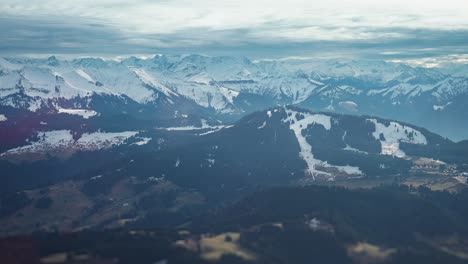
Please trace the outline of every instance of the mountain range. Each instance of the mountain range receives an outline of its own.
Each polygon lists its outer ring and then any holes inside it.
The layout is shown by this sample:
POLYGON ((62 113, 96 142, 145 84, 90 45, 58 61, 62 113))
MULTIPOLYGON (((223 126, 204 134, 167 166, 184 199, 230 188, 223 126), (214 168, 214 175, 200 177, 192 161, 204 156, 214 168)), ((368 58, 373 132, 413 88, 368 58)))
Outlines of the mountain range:
POLYGON ((59 113, 79 115, 85 113, 99 116, 122 115, 131 118, 150 120, 160 126, 169 125, 162 122, 170 117, 172 125, 192 125, 201 126, 201 118, 215 122, 232 122, 249 113, 278 105, 293 105, 314 110, 359 115, 370 115, 403 121, 421 126, 456 141, 468 138, 468 122, 467 118, 468 78, 457 72, 453 75, 433 68, 415 68, 407 65, 378 61, 343 61, 316 59, 293 59, 252 61, 241 57, 211 57, 199 55, 158 55, 148 58, 130 57, 116 61, 97 58, 82 58, 70 60, 60 60, 55 57, 45 59, 15 58, 0 59, 0 112, 2 120, 15 119, 19 113, 59 113))
POLYGON ((129 58, 118 60, 82 58, 72 60, 17 58, 0 58, 0 259, 13 263, 311 263, 466 263, 467 240, 468 162, 467 118, 468 80, 458 67, 455 73, 386 62, 295 59, 253 61, 238 57, 178 56, 158 55, 150 58, 129 58))

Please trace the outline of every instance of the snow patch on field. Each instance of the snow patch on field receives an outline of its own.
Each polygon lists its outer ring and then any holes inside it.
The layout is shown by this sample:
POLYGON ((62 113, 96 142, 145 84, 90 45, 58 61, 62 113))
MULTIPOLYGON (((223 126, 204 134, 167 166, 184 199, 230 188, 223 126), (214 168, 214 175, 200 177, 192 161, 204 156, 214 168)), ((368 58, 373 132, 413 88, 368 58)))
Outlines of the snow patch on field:
POLYGON ((197 130, 212 129, 216 129, 220 127, 218 126, 202 126, 198 127, 194 126, 185 126, 181 127, 174 127, 158 128, 156 129, 171 131, 186 131, 197 130))
POLYGON ((77 115, 81 116, 85 119, 87 119, 93 116, 97 115, 97 112, 93 110, 83 109, 67 109, 59 107, 57 107, 58 112, 72 115, 77 115))
POLYGON ((103 132, 85 133, 78 139, 77 144, 84 146, 96 146, 99 148, 104 148, 122 144, 129 138, 135 136, 139 132, 130 131, 125 132, 121 132, 107 133, 103 132))
POLYGON ((232 126, 226 126, 222 125, 214 126, 209 125, 206 120, 202 119, 201 122, 201 126, 192 126, 172 127, 163 127, 155 128, 160 130, 175 131, 183 131, 202 130, 212 130, 205 133, 207 134, 212 133, 222 129, 225 128, 230 127, 232 126))
POLYGON ((407 156, 400 148, 400 142, 415 144, 427 145, 427 140, 423 134, 419 131, 407 126, 394 122, 390 122, 389 126, 378 122, 376 119, 369 119, 367 120, 375 124, 375 130, 372 135, 373 135, 375 139, 379 140, 381 144, 381 154, 386 155, 390 155, 401 158, 407 156))
POLYGON ((151 140, 151 138, 143 137, 144 138, 140 138, 138 142, 133 143, 133 145, 137 145, 140 146, 148 144, 151 140))
POLYGON ((331 130, 331 117, 323 114, 312 114, 305 112, 298 112, 290 109, 286 109, 287 118, 283 122, 289 123, 290 129, 293 130, 300 147, 300 155, 306 163, 308 168, 308 172, 315 181, 316 176, 326 176, 329 180, 333 180, 334 176, 328 172, 320 170, 321 167, 328 168, 334 168, 341 172, 348 174, 354 174, 363 175, 362 171, 357 167, 349 166, 337 166, 329 164, 325 161, 318 160, 314 157, 311 145, 307 142, 306 137, 301 133, 310 125, 316 124, 321 125, 327 130, 331 130), (300 115, 300 120, 297 119, 300 115))
POLYGON ((0 122, 7 121, 8 120, 6 116, 2 114, 0 114, 0 122))

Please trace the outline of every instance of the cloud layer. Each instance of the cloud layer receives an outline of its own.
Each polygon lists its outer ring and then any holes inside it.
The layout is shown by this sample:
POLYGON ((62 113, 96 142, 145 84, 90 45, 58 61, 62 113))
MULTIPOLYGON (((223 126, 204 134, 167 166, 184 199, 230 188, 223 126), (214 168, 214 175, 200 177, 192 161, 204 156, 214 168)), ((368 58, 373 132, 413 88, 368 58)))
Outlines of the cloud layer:
POLYGON ((270 1, 260 0, 210 1, 162 0, 158 1, 140 0, 129 1, 117 0, 61 0, 5 0, 0 2, 0 53, 5 54, 97 54, 106 55, 154 53, 202 53, 244 55, 252 57, 319 56, 379 57, 387 59, 416 58, 468 53, 468 2, 461 0, 429 1, 413 0, 374 1, 368 0, 341 0, 315 1, 307 0, 270 1))

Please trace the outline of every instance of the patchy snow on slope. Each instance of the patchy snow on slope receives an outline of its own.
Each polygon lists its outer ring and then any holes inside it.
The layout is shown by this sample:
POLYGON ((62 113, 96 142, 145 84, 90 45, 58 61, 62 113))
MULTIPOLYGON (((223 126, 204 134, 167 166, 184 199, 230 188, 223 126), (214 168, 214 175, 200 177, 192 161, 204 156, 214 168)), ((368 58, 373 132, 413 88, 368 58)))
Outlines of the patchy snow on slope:
POLYGON ((6 70, 11 71, 20 70, 22 67, 23 66, 12 63, 8 61, 3 58, 0 58, 0 69, 2 70, 6 70))
POLYGON ((132 69, 132 70, 143 82, 160 91, 165 94, 165 95, 170 97, 173 96, 178 96, 178 94, 177 94, 167 87, 159 82, 152 76, 143 69, 133 68, 132 69))
POLYGON ((138 132, 129 131, 125 132, 119 132, 107 133, 103 132, 85 133, 77 140, 74 139, 71 130, 55 130, 54 131, 38 132, 37 135, 38 140, 33 142, 29 145, 23 146, 8 150, 0 155, 1 156, 5 156, 27 154, 44 154, 52 152, 63 152, 71 154, 77 151, 92 151, 101 149, 105 149, 122 144, 129 138, 135 136, 138 132))
POLYGON ((58 112, 72 115, 77 115, 81 116, 85 119, 87 119, 96 115, 97 115, 97 112, 93 110, 83 109, 67 109, 59 107, 57 107, 58 112))
POLYGON ((309 78, 308 81, 316 85, 320 86, 324 85, 324 83, 317 81, 313 79, 309 78))
POLYGON ((349 166, 339 166, 331 165, 324 161, 319 160, 314 157, 311 145, 307 142, 306 137, 301 133, 310 125, 316 124, 321 125, 327 130, 331 130, 331 117, 323 114, 312 114, 305 112, 298 112, 290 109, 286 109, 287 118, 283 121, 289 124, 290 129, 293 130, 300 147, 300 155, 306 163, 308 168, 308 172, 314 181, 317 176, 325 176, 330 180, 334 180, 334 175, 328 172, 320 170, 320 167, 330 168, 334 168, 341 172, 348 174, 354 174, 363 175, 362 171, 357 167, 349 166), (302 119, 298 120, 297 116, 301 116, 302 119))
POLYGON ((93 85, 88 82, 83 82, 82 78, 78 77, 74 73, 71 77, 69 73, 60 73, 55 71, 51 73, 53 77, 56 81, 54 84, 54 88, 57 88, 56 83, 60 79, 59 83, 63 83, 60 85, 59 92, 60 96, 68 98, 72 98, 76 96, 89 96, 94 92, 98 92, 95 85, 93 85))
POLYGON ((107 148, 115 145, 119 145, 125 142, 129 138, 135 136, 139 132, 129 131, 124 132, 114 132, 110 133, 102 132, 86 133, 81 136, 77 141, 78 145, 85 147, 92 148, 96 147, 98 149, 107 148))
POLYGON ((201 126, 193 126, 173 127, 163 127, 155 128, 160 130, 175 131, 182 131, 201 130, 209 129, 214 130, 219 130, 223 128, 225 128, 227 127, 223 125, 213 126, 209 125, 205 119, 201 119, 201 126))
POLYGON ((97 180, 103 177, 103 175, 96 175, 98 176, 94 176, 89 179, 91 180, 97 180))
POLYGON ((331 128, 331 117, 323 114, 312 114, 305 112, 299 112, 292 110, 287 109, 286 112, 288 116, 288 120, 293 121, 294 124, 292 124, 293 127, 297 127, 302 130, 303 129, 307 128, 308 125, 318 124, 323 126, 326 130, 330 130, 331 128), (297 118, 298 116, 302 116, 303 118, 299 120, 297 118))
POLYGON ((0 115, 0 122, 7 121, 7 117, 5 115, 1 114, 0 115))
POLYGON ((81 69, 78 69, 74 71, 80 76, 87 80, 89 82, 94 84, 95 83, 97 82, 94 79, 81 69))
POLYGON ((452 178, 454 179, 460 183, 463 184, 467 184, 468 182, 468 177, 464 176, 456 176, 452 178))
POLYGON ((210 128, 212 127, 204 127, 188 126, 184 126, 182 127, 172 127, 158 128, 156 129, 171 131, 185 131, 196 130, 200 130, 210 128))
MULTIPOLYGON (((347 143, 345 148, 342 149, 345 150, 350 151, 363 154, 368 154, 368 152, 362 151, 356 148, 354 148, 350 146, 347 143)), ((346 143, 346 139, 347 133, 349 131, 345 131, 342 137, 342 141, 345 143, 346 143)))
POLYGON ((203 136, 214 133, 220 131, 224 129, 227 129, 233 127, 233 125, 229 125, 227 126, 219 126, 216 128, 212 130, 210 130, 206 132, 198 134, 198 136, 203 136))
POLYGON ((65 147, 72 143, 74 141, 71 132, 68 130, 54 130, 56 131, 38 132, 37 136, 39 140, 32 143, 32 144, 11 149, 1 154, 0 156, 6 156, 12 154, 20 154, 27 153, 44 152, 48 149, 58 148, 65 147))
POLYGON ((211 158, 207 158, 209 159, 206 159, 208 166, 208 167, 212 168, 211 167, 215 165, 215 159, 211 158))
POLYGON ((265 120, 262 125, 257 128, 258 129, 263 129, 266 125, 267 124, 265 120))
POLYGON ((43 103, 39 100, 35 100, 31 102, 30 103, 28 109, 28 110, 32 112, 36 112, 37 110, 41 108, 42 104, 43 103))
POLYGON ((351 175, 364 175, 364 174, 358 167, 354 166, 347 165, 343 166, 333 165, 326 163, 326 166, 324 167, 335 168, 339 171, 351 175))
POLYGON ((234 97, 235 99, 240 93, 236 91, 232 90, 222 87, 219 88, 222 95, 232 104, 233 104, 234 97))
POLYGON ((446 103, 448 104, 442 105, 433 105, 433 110, 438 111, 444 110, 445 108, 451 104, 453 103, 451 102, 446 103))
POLYGON ((358 106, 355 102, 351 101, 343 101, 338 103, 340 107, 344 108, 346 110, 351 112, 355 112, 358 111, 358 106))
POLYGON ((400 142, 403 142, 415 144, 421 144, 426 145, 427 141, 425 137, 421 132, 414 129, 410 127, 394 122, 390 122, 389 126, 378 122, 376 119, 367 119, 375 125, 375 130, 373 133, 374 138, 380 141, 381 145, 381 154, 386 155, 390 155, 401 158, 407 156, 400 148, 400 142))
POLYGON ((209 85, 214 82, 213 78, 212 78, 205 72, 201 72, 201 73, 194 75, 187 79, 187 81, 192 82, 198 84, 209 85))
POLYGON ((346 143, 346 147, 342 149, 345 150, 346 150, 358 153, 364 154, 368 154, 368 152, 362 151, 358 149, 352 147, 347 144, 346 143))
POLYGON ((133 144, 133 145, 137 145, 140 146, 148 144, 151 140, 153 138, 142 137, 144 138, 139 138, 139 141, 134 143, 133 144))

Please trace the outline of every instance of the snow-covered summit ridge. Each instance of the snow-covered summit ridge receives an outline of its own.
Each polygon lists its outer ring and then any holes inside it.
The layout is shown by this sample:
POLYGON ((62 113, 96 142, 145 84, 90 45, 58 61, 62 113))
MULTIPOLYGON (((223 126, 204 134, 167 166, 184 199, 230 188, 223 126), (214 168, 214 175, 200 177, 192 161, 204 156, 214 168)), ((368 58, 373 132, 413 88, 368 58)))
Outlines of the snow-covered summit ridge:
POLYGON ((354 94, 363 94, 383 96, 395 100, 402 96, 409 97, 419 96, 426 93, 438 98, 467 92, 466 79, 461 77, 452 77, 434 69, 416 68, 401 64, 376 61, 345 61, 309 59, 305 60, 284 60, 254 61, 241 57, 211 57, 198 55, 174 56, 158 55, 151 58, 142 58, 130 57, 119 61, 96 58, 82 58, 69 61, 55 58, 41 59, 14 58, 0 59, 0 98, 21 91, 32 97, 49 98, 71 98, 77 96, 88 96, 93 93, 116 94, 123 94, 140 103, 146 103, 154 100, 156 91, 170 97, 183 96, 204 107, 209 107, 221 112, 228 112, 236 110, 236 98, 242 94, 253 94, 271 97, 291 103, 300 103, 312 96, 337 89, 355 90, 354 94), (372 87, 364 87, 361 83, 372 84, 372 87))
POLYGON ((11 149, 0 154, 0 157, 6 158, 24 155, 33 155, 39 158, 47 154, 54 156, 56 155, 65 157, 69 156, 78 151, 93 151, 102 149, 106 149, 123 144, 130 138, 135 137, 139 132, 132 131, 118 132, 100 132, 84 133, 77 139, 74 138, 72 130, 54 130, 52 131, 39 131, 36 136, 37 140, 30 143, 30 144, 11 149))

